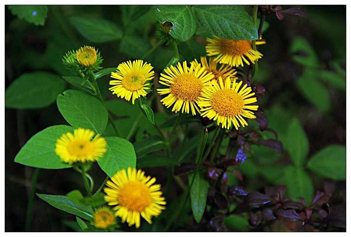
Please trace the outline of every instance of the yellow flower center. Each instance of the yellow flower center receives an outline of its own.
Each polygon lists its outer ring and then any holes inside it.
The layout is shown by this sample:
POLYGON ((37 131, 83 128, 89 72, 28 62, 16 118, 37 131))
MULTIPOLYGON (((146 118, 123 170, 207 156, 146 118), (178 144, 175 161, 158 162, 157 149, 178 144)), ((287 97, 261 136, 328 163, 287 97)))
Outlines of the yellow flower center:
POLYGON ((220 39, 220 48, 222 53, 225 54, 236 56, 236 55, 240 55, 240 56, 246 53, 250 50, 252 49, 251 42, 252 41, 246 40, 236 40, 220 39))
POLYGON ((128 210, 133 211, 141 212, 152 203, 152 200, 149 187, 147 186, 143 183, 136 181, 130 181, 121 188, 119 192, 118 198, 118 202, 119 202, 121 206, 126 207, 128 210))
POLYGON ((81 48, 76 52, 76 56, 78 63, 84 66, 91 66, 97 61, 97 57, 96 50, 92 47, 84 46, 86 47, 81 48))
POLYGON ((115 220, 113 214, 112 215, 111 211, 105 210, 99 210, 99 211, 95 213, 94 218, 94 223, 97 228, 106 228, 114 224, 115 222, 115 220))
POLYGON ((133 74, 126 75, 122 81, 122 86, 123 84, 124 88, 130 91, 137 91, 143 88, 145 80, 144 76, 140 75, 137 75, 133 73, 133 74))
POLYGON ((179 99, 190 102, 195 100, 198 99, 201 94, 201 93, 203 86, 202 82, 194 75, 193 74, 185 73, 187 74, 182 74, 175 78, 174 81, 173 85, 171 87, 171 93, 178 99, 179 99))
POLYGON ((67 146, 67 149, 70 155, 78 157, 86 157, 93 153, 94 151, 94 144, 88 140, 83 139, 79 139, 72 142, 67 146))
POLYGON ((221 116, 228 117, 234 117, 242 113, 244 106, 244 101, 241 95, 240 95, 234 91, 229 89, 223 89, 225 90, 220 90, 214 93, 210 101, 213 109, 216 112, 221 116))

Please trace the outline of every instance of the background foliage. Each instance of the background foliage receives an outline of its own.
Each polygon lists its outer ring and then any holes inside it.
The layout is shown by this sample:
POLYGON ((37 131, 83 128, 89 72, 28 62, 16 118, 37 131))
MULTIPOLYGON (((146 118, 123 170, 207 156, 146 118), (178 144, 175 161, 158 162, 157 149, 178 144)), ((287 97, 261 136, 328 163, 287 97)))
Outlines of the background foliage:
MULTIPOLYGON (((77 90, 89 92, 89 88, 72 76, 72 72, 62 66, 61 58, 67 51, 91 44, 99 49, 104 59, 103 65, 105 69, 96 75, 108 109, 114 114, 115 124, 130 143, 114 138, 109 142, 121 144, 125 149, 108 151, 110 158, 122 153, 125 158, 125 167, 137 156, 136 166, 157 179, 165 187, 167 183, 167 169, 175 169, 183 179, 187 180, 186 164, 194 160, 201 124, 191 116, 183 116, 179 124, 191 134, 179 145, 173 159, 166 158, 161 151, 167 145, 159 138, 155 128, 136 106, 116 98, 107 90, 110 72, 121 62, 142 57, 156 45, 161 44, 145 58, 160 73, 174 58, 173 46, 159 43, 164 27, 170 27, 169 35, 178 41, 180 60, 190 60, 205 55, 205 37, 213 34, 230 39, 257 39, 257 30, 247 12, 251 13, 251 7, 231 6, 79 6, 8 6, 6 10, 6 82, 6 161, 6 231, 25 231, 26 210, 34 168, 26 167, 20 163, 39 162, 43 169, 58 165, 45 163, 50 153, 38 154, 29 146, 17 155, 21 147, 29 140, 28 144, 41 144, 43 134, 46 138, 71 129, 63 124, 76 125, 76 120, 86 121, 86 126, 107 137, 115 135, 112 127, 107 121, 107 111, 96 100, 77 90), (83 108, 95 105, 97 113, 91 114, 83 110, 72 115, 70 107, 73 100, 83 108), (172 24, 160 26, 160 22, 169 22, 172 24), (28 157, 37 157, 28 161, 28 157)), ((267 187, 281 185, 287 186, 286 197, 296 201, 303 196, 307 205, 313 203, 317 191, 330 191, 330 186, 334 190, 330 200, 331 212, 330 230, 343 230, 345 221, 346 137, 346 72, 346 6, 301 6, 309 18, 298 17, 283 11, 267 16, 262 35, 268 43, 258 49, 264 54, 255 76, 254 85, 263 92, 258 102, 266 115, 258 121, 260 128, 265 126, 270 128, 260 133, 253 131, 258 129, 256 121, 251 121, 247 130, 252 138, 259 137, 256 144, 248 145, 248 159, 240 167, 227 170, 225 184, 226 188, 240 187, 244 193, 267 192, 267 187), (282 143, 271 142, 277 139, 282 143)), ((231 213, 236 207, 230 195, 215 194, 209 188, 210 176, 196 172, 188 177, 189 182, 194 178, 194 187, 190 192, 191 202, 186 202, 184 208, 179 210, 179 205, 186 196, 175 183, 165 191, 168 205, 166 211, 151 225, 144 224, 140 231, 162 231, 176 212, 179 219, 168 228, 173 231, 195 231, 224 230, 247 231, 252 229, 278 231, 296 231, 295 225, 279 220, 270 225, 255 225, 255 219, 261 211, 254 210, 213 217, 206 204, 206 197, 214 197, 207 204, 223 213, 231 213)), ((66 169, 53 171, 42 169, 38 175, 37 193, 66 194, 66 196, 39 195, 34 201, 34 219, 29 229, 35 231, 80 231, 83 220, 91 220, 92 210, 74 204, 60 208, 82 219, 50 207, 42 199, 57 207, 63 204, 68 197, 80 198, 80 191, 69 192, 77 187, 83 188, 79 175, 66 169)), ((155 112, 153 121, 169 133, 177 119, 159 103, 149 104, 155 112)), ((91 173, 100 184, 104 178, 104 171, 111 176, 114 172, 108 162, 92 169, 91 173)), ((228 137, 223 143, 220 151, 223 156, 230 141, 228 137)), ((264 197, 257 194, 255 201, 249 200, 250 204, 258 205, 257 200, 264 203, 264 197)), ((295 213, 288 213, 291 219, 295 213)), ((45 148, 53 152, 54 148, 45 148)), ((102 198, 96 197, 97 203, 102 198)))

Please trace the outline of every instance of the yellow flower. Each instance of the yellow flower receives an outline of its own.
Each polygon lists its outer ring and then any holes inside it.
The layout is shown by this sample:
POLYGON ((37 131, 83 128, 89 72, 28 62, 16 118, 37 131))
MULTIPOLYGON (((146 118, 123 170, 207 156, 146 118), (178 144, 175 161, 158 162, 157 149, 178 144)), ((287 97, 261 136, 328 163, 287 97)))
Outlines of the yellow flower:
POLYGON ((82 163, 91 161, 95 161, 102 157, 106 150, 106 142, 104 138, 97 135, 94 138, 94 132, 88 129, 79 128, 74 130, 74 134, 69 132, 63 135, 57 140, 55 152, 60 157, 62 161, 71 164, 77 162, 82 162, 82 163))
POLYGON ((201 57, 201 64, 195 59, 192 63, 196 64, 195 65, 195 67, 200 64, 201 65, 206 68, 207 72, 215 74, 214 75, 214 79, 212 80, 217 80, 218 82, 219 77, 222 77, 224 79, 228 77, 231 77, 232 80, 237 79, 237 77, 235 76, 237 73, 235 69, 228 65, 226 65, 222 64, 218 69, 218 62, 214 60, 214 58, 210 57, 208 62, 206 58, 207 57, 201 57))
POLYGON ((93 224, 96 228, 105 229, 115 224, 116 224, 115 217, 112 211, 107 207, 101 207, 94 212, 93 219, 94 219, 93 224))
POLYGON ((76 53, 76 58, 79 64, 83 66, 91 66, 95 64, 98 58, 98 56, 96 51, 94 47, 88 46, 83 46, 85 47, 81 47, 76 53))
POLYGON ((116 72, 111 72, 111 77, 117 80, 110 80, 110 85, 114 85, 110 89, 113 93, 117 95, 117 97, 123 98, 128 101, 132 100, 132 104, 134 104, 135 100, 141 96, 145 97, 147 94, 147 90, 150 89, 150 83, 148 82, 154 78, 154 73, 153 68, 150 63, 145 63, 141 60, 136 60, 132 62, 129 61, 119 64, 116 72))
POLYGON ((201 67, 201 65, 197 65, 197 66, 193 63, 189 69, 186 61, 184 61, 182 66, 179 62, 177 67, 171 66, 164 70, 165 74, 161 73, 160 82, 159 83, 169 88, 160 89, 156 89, 160 95, 168 95, 160 101, 168 108, 173 105, 172 111, 177 113, 180 109, 182 113, 189 113, 189 107, 191 110, 192 115, 196 115, 196 111, 199 111, 197 103, 202 92, 204 87, 214 78, 213 74, 207 72, 205 67, 201 67))
POLYGON ((222 126, 222 128, 230 128, 232 124, 234 125, 237 130, 241 125, 243 127, 248 125, 244 118, 252 119, 256 118, 252 111, 257 111, 259 105, 252 105, 258 101, 254 93, 251 88, 246 84, 241 88, 242 82, 241 80, 238 84, 235 80, 232 82, 230 78, 226 78, 225 82, 221 77, 218 84, 217 80, 211 82, 212 85, 205 88, 204 92, 198 106, 202 107, 201 108, 201 116, 217 121, 217 124, 222 126))
POLYGON ((145 176, 143 171, 139 170, 138 171, 134 168, 129 167, 127 172, 123 169, 118 172, 110 179, 113 181, 107 181, 107 186, 104 190, 107 195, 105 197, 105 201, 111 206, 116 206, 112 209, 115 210, 115 215, 121 217, 123 224, 126 220, 129 226, 135 225, 138 229, 140 226, 140 214, 150 225, 152 216, 158 216, 165 207, 160 205, 166 205, 164 197, 161 197, 162 193, 160 190, 161 186, 159 185, 153 185, 157 179, 145 176))
MULTIPOLYGON (((260 52, 252 48, 252 41, 248 40, 233 40, 225 39, 214 36, 214 39, 207 38, 207 43, 206 48, 207 56, 216 56, 215 60, 222 64, 226 64, 237 67, 240 66, 244 66, 243 61, 248 65, 250 65, 250 61, 253 64, 259 59, 263 56, 260 52)), ((256 45, 264 44, 264 41, 256 41, 256 45)))

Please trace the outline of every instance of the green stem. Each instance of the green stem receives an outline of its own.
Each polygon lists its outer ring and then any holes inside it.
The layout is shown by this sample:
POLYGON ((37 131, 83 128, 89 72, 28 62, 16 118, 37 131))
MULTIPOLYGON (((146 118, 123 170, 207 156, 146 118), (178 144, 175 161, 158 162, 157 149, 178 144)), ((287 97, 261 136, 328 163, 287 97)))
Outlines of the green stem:
POLYGON ((178 62, 180 58, 179 53, 178 46, 176 41, 173 41, 173 47, 175 55, 175 58, 178 59, 178 62))
POLYGON ((204 154, 203 161, 205 161, 206 160, 210 152, 213 147, 218 136, 221 129, 219 126, 217 126, 210 144, 206 151, 205 156, 204 154))
POLYGON ((86 172, 84 165, 84 163, 82 163, 81 172, 83 181, 87 194, 88 197, 90 197, 92 193, 91 190, 90 185, 89 187, 89 182, 87 177, 86 172))
POLYGON ((225 132, 224 128, 223 130, 222 128, 220 131, 219 137, 218 137, 213 149, 210 157, 210 162, 212 163, 218 152, 220 146, 222 142, 225 132))
POLYGON ((33 173, 32 178, 32 183, 28 201, 26 214, 25 229, 26 232, 30 231, 31 227, 33 214, 33 210, 34 198, 36 189, 37 181, 40 170, 41 169, 36 168, 33 173))
POLYGON ((135 119, 133 124, 126 138, 126 140, 130 140, 133 135, 134 134, 138 124, 142 116, 142 112, 141 111, 136 119, 135 119))
POLYGON ((163 42, 163 40, 160 40, 156 45, 141 57, 141 59, 145 60, 143 59, 145 59, 157 49, 163 42))
POLYGON ((101 192, 101 191, 105 185, 107 181, 109 178, 109 176, 106 176, 106 177, 98 189, 95 193, 94 195, 100 192, 101 192))
POLYGON ((203 159, 203 154, 207 141, 208 136, 208 132, 206 127, 204 127, 203 131, 202 131, 197 150, 196 160, 197 168, 200 165, 203 159))

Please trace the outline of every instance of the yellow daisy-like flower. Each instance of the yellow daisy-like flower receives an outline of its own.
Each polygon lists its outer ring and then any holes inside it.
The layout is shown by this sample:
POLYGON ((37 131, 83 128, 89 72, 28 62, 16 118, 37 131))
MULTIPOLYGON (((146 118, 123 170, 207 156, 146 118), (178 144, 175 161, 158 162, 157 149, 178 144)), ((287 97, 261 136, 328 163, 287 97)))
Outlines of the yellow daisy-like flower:
POLYGON ((126 220, 129 226, 135 225, 138 229, 140 226, 140 214, 150 225, 152 216, 158 216, 165 207, 160 205, 166 205, 164 197, 161 197, 162 193, 160 190, 161 186, 154 184, 157 179, 145 176, 143 171, 139 170, 138 171, 134 168, 129 167, 128 170, 121 170, 111 178, 111 180, 107 181, 107 186, 104 190, 107 195, 105 197, 105 201, 111 206, 116 206, 112 209, 115 210, 115 215, 121 217, 123 224, 126 220))
POLYGON ((114 214, 110 208, 106 207, 101 207, 94 212, 93 218, 94 220, 92 224, 97 228, 104 229, 105 229, 115 224, 116 224, 116 222, 114 214))
POLYGON ((76 58, 79 64, 85 66, 91 66, 95 64, 98 58, 97 53, 94 47, 89 46, 85 46, 76 51, 76 58))
POLYGON ((79 128, 74 130, 74 134, 69 132, 63 135, 57 140, 55 152, 60 157, 62 161, 71 164, 77 162, 82 162, 82 163, 91 161, 95 161, 102 157, 106 150, 106 140, 98 135, 94 136, 94 132, 88 129, 79 128))
POLYGON ((173 105, 172 111, 177 113, 179 111, 187 113, 191 110, 192 115, 196 115, 196 111, 199 111, 197 103, 205 86, 214 78, 213 74, 207 72, 205 67, 203 67, 199 64, 195 66, 193 62, 189 68, 186 61, 182 62, 184 64, 178 63, 177 67, 171 66, 164 70, 165 74, 161 73, 160 82, 159 83, 169 88, 161 89, 156 89, 160 95, 168 95, 160 101, 168 108, 173 105))
POLYGON ((236 70, 229 65, 222 64, 218 69, 218 62, 213 59, 215 58, 209 58, 209 62, 206 58, 207 57, 201 57, 201 64, 195 59, 192 63, 196 64, 195 65, 195 67, 199 64, 206 68, 207 72, 215 74, 213 80, 217 80, 218 82, 219 77, 222 77, 224 79, 228 77, 229 77, 234 80, 238 78, 235 75, 237 74, 236 70))
POLYGON ((117 80, 110 80, 110 85, 114 85, 108 90, 110 90, 119 97, 129 101, 132 99, 132 104, 134 104, 135 100, 141 96, 145 97, 147 94, 146 90, 150 89, 150 83, 147 82, 154 78, 154 73, 153 68, 150 63, 145 63, 141 60, 136 60, 132 62, 129 61, 119 64, 116 72, 111 72, 111 77, 117 80))
POLYGON ((252 119, 256 118, 252 111, 257 111, 259 106, 252 104, 258 101, 254 93, 251 88, 245 84, 242 88, 242 80, 238 83, 227 77, 225 81, 220 77, 219 82, 215 81, 210 82, 212 85, 205 88, 202 98, 199 103, 201 107, 201 116, 217 121, 217 124, 222 126, 222 128, 230 128, 232 124, 234 125, 237 130, 241 125, 243 127, 248 125, 244 118, 252 119))
MULTIPOLYGON (((222 64, 226 64, 237 67, 240 66, 244 66, 243 62, 250 66, 250 62, 253 64, 259 59, 263 56, 260 52, 252 48, 252 41, 248 40, 233 40, 225 39, 214 36, 214 39, 207 38, 207 43, 206 48, 207 56, 216 56, 215 60, 222 64)), ((264 44, 264 41, 256 41, 256 45, 264 44)))

